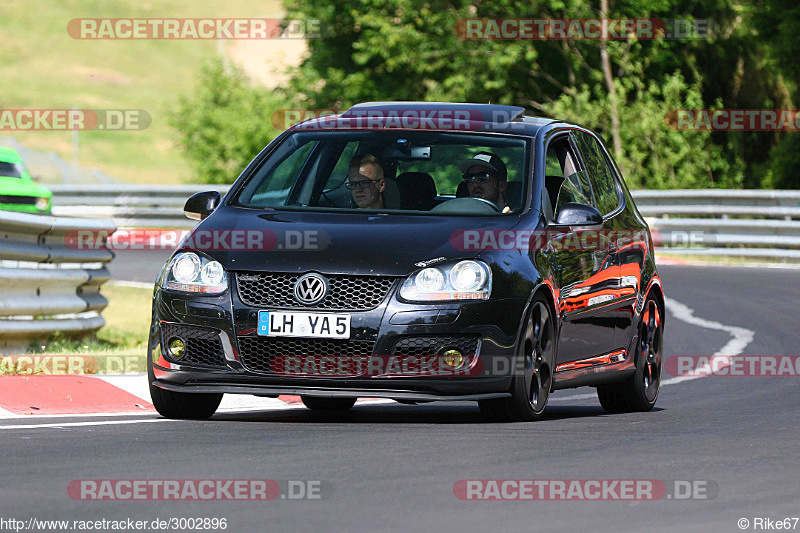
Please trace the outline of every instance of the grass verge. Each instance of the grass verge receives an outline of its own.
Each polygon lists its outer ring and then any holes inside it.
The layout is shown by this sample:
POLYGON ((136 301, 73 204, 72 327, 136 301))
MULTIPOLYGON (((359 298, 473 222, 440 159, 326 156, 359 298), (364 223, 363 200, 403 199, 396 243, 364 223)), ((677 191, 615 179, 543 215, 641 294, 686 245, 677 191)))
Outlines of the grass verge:
MULTIPOLYGON (((129 0, 6 0, 0 4, 0 32, 3 36, 3 45, 0 49, 0 76, 3 86, 0 108, 63 109, 145 109, 153 120, 148 129, 128 131, 87 131, 79 133, 79 165, 88 168, 98 168, 116 179, 136 183, 171 184, 192 181, 192 169, 175 143, 177 134, 168 126, 167 116, 175 107, 179 94, 190 94, 198 81, 201 63, 219 53, 217 40, 76 40, 68 34, 67 25, 74 18, 213 18, 277 17, 283 12, 279 0, 254 3, 247 0, 164 0, 157 2, 137 2, 129 0)), ((72 156, 72 131, 14 131, 12 135, 29 148, 56 152, 69 162, 72 156)), ((232 42, 224 42, 223 48, 233 47, 232 42)))
POLYGON ((152 290, 106 284, 101 291, 110 303, 102 313, 107 324, 95 334, 82 338, 71 338, 62 334, 56 334, 45 342, 32 345, 26 355, 14 357, 0 357, 0 375, 17 374, 25 375, 40 374, 98 374, 128 372, 142 372, 146 370, 146 351, 151 312, 152 290))

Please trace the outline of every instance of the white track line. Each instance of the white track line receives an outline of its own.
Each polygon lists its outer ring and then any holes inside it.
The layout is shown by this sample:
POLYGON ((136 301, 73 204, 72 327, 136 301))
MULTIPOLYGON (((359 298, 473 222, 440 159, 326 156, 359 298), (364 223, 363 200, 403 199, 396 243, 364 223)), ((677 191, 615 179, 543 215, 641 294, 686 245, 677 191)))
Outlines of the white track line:
MULTIPOLYGON (((753 339, 755 332, 746 328, 735 326, 729 326, 718 322, 705 319, 695 316, 693 309, 682 303, 670 298, 665 298, 665 306, 673 318, 701 328, 727 332, 732 338, 712 356, 726 356, 733 357, 741 354, 753 339)), ((697 375, 681 376, 663 380, 661 386, 671 385, 702 378, 712 374, 710 363, 697 369, 697 375)), ((559 397, 553 397, 550 401, 563 401, 589 399, 598 397, 594 393, 559 397)), ((719 366, 720 370, 730 365, 730 360, 723 366, 719 366)))
POLYGON ((28 429, 51 428, 62 428, 88 426, 115 425, 159 422, 164 422, 169 421, 174 422, 178 422, 179 420, 160 418, 146 418, 148 419, 126 420, 88 421, 78 422, 72 422, 36 424, 0 425, 0 431, 14 429, 28 429))
POLYGON ((100 379, 140 399, 149 404, 151 400, 149 392, 148 380, 146 372, 131 374, 115 374, 97 375, 95 379, 100 379))
MULTIPOLYGON (((180 422, 184 420, 162 418, 154 413, 139 415, 135 413, 111 413, 107 414, 97 413, 89 414, 28 415, 12 415, 13 418, 29 420, 34 419, 50 419, 60 417, 78 418, 87 417, 141 416, 148 416, 148 418, 139 418, 127 420, 113 420, 70 422, 57 422, 34 424, 24 424, 6 425, 0 424, 0 433, 4 430, 19 429, 63 428, 74 427, 131 424, 157 422, 180 422)), ((229 415, 242 414, 249 414, 256 411, 271 412, 285 410, 303 410, 307 408, 302 404, 288 404, 279 400, 271 399, 282 404, 280 405, 253 407, 218 409, 216 413, 229 415)), ((369 405, 395 403, 393 400, 383 399, 367 399, 359 402, 355 405, 369 405)))
MULTIPOLYGON (((726 332, 731 335, 731 339, 712 356, 739 356, 753 339, 755 332, 747 328, 726 325, 694 316, 694 310, 675 300, 665 297, 665 305, 676 319, 704 328, 726 332)), ((712 373, 710 363, 696 370, 699 375, 681 376, 675 377, 662 381, 661 386, 669 385, 701 378, 712 373)), ((729 359, 726 365, 718 367, 720 370, 727 367, 731 364, 729 359)))
MULTIPOLYGON (((158 415, 152 411, 130 412, 93 413, 71 413, 49 414, 19 414, 8 412, 7 416, 0 413, 0 420, 10 419, 31 420, 41 420, 65 418, 90 418, 113 417, 121 417, 153 416, 158 415)), ((0 429, 5 426, 0 425, 0 429)))

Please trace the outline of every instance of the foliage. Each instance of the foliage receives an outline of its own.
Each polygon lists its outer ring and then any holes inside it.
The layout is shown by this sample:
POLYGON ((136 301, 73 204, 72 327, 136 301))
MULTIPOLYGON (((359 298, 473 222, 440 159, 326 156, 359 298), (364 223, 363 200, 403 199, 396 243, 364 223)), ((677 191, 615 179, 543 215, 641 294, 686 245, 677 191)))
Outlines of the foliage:
MULTIPOLYGON (((800 84, 800 41, 797 37, 797 29, 800 25, 800 5, 794 0, 757 0, 754 19, 760 38, 764 40, 768 52, 769 68, 778 72, 787 80, 787 84, 796 91, 800 84)), ((779 144, 771 153, 770 169, 775 181, 769 185, 780 188, 800 188, 800 133, 793 132, 784 135, 779 144)))
MULTIPOLYGON (((74 39, 67 31, 68 21, 78 18, 138 19, 172 17, 194 17, 222 18, 257 16, 276 12, 280 0, 262 0, 256 4, 250 0, 161 0, 157 1, 121 0, 0 0, 0 33, 4 40, 0 49, 1 109, 142 109, 151 116, 152 121, 146 129, 122 131, 112 128, 84 130, 78 134, 78 151, 73 151, 73 131, 36 130, 0 131, 0 137, 12 137, 30 150, 54 152, 67 161, 77 154, 79 165, 89 174, 96 168, 117 181, 145 184, 176 184, 190 178, 192 169, 173 142, 174 132, 164 118, 175 103, 175 95, 192 91, 200 62, 219 53, 217 40, 150 39, 96 40, 74 39)), ((63 173, 47 156, 28 161, 44 184, 60 181, 63 173)))
POLYGON ((205 64, 196 92, 189 97, 182 95, 176 110, 170 118, 170 123, 180 132, 179 142, 196 169, 195 181, 212 184, 232 183, 251 160, 278 132, 271 124, 271 115, 280 105, 276 97, 252 85, 240 69, 233 67, 228 71, 220 59, 215 59, 205 64))
MULTIPOLYGON (((653 80, 645 82, 636 77, 627 77, 618 81, 617 90, 627 104, 620 109, 621 121, 625 126, 621 131, 624 151, 618 162, 630 186, 656 189, 709 187, 737 187, 741 185, 741 169, 729 164, 722 156, 723 147, 714 144, 709 131, 677 131, 666 126, 663 109, 697 108, 703 105, 697 84, 689 86, 677 72, 657 82, 653 80), (713 180, 715 175, 720 177, 718 183, 713 180)), ((562 95, 550 108, 553 115, 603 132, 610 121, 608 101, 597 86, 584 85, 575 96, 562 95)))
POLYGON ((796 22, 798 10, 791 0, 712 0, 700 3, 690 0, 618 0, 610 5, 609 18, 710 19, 710 35, 687 39, 638 41, 461 40, 453 29, 461 18, 598 18, 601 0, 549 0, 533 3, 522 0, 498 0, 473 4, 460 0, 366 0, 358 4, 343 0, 328 0, 324 5, 312 0, 284 0, 290 18, 318 18, 327 32, 323 38, 309 41, 310 53, 296 70, 284 96, 303 108, 344 108, 358 101, 381 100, 470 101, 522 105, 540 115, 572 118, 598 129, 608 140, 618 133, 624 153, 617 154, 632 183, 646 187, 753 187, 773 185, 772 176, 796 167, 800 154, 783 147, 781 164, 770 162, 770 154, 781 141, 779 134, 760 132, 691 132, 670 130, 663 118, 670 109, 715 108, 753 109, 791 106, 791 93, 797 84, 782 77, 800 70, 790 66, 797 53, 779 60, 780 50, 793 51, 798 45, 792 31, 796 24, 777 23, 784 12, 791 12, 796 22), (621 124, 618 132, 613 130, 613 95, 621 124), (604 49, 609 57, 611 84, 602 67, 604 49), (771 8, 763 15, 758 4, 766 4, 771 8))

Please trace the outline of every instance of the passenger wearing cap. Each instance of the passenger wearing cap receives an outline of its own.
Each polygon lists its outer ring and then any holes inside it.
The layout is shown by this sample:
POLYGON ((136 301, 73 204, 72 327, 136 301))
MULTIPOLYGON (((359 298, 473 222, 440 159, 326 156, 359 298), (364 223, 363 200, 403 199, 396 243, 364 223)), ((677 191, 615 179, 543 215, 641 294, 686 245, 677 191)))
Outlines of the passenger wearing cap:
POLYGON ((458 162, 457 166, 463 175, 463 179, 466 183, 469 196, 486 199, 494 203, 504 212, 510 212, 510 208, 506 204, 504 196, 507 186, 507 168, 499 156, 490 152, 481 151, 474 155, 472 159, 458 162))

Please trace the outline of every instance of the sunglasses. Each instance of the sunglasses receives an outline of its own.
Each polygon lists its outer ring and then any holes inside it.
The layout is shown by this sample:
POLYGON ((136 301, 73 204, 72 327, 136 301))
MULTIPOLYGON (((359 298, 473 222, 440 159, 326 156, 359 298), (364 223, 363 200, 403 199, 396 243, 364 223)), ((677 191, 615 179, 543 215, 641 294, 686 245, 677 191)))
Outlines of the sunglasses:
POLYGON ((485 182, 489 180, 495 176, 489 172, 484 171, 482 172, 478 172, 464 175, 462 179, 466 182, 475 182, 473 181, 485 182))
POLYGON ((366 179, 368 180, 351 181, 347 181, 345 185, 348 190, 361 190, 381 180, 372 180, 366 179))

